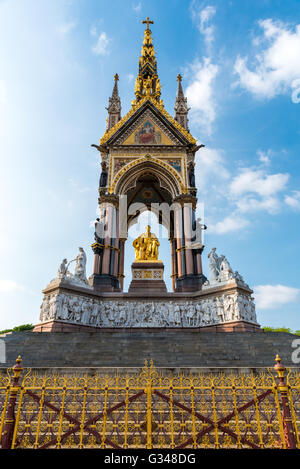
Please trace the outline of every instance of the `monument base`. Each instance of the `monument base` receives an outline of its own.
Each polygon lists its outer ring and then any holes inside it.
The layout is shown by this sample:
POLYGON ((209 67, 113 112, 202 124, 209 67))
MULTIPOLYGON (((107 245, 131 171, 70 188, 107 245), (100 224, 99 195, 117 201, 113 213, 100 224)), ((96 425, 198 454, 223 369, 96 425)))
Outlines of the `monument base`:
MULTIPOLYGON (((100 292, 90 287, 75 285, 66 281, 51 282, 43 292, 44 296, 40 317, 40 325, 36 326, 35 331, 53 330, 57 328, 64 331, 73 330, 75 326, 77 331, 93 331, 99 328, 110 330, 115 328, 126 329, 154 329, 158 328, 183 329, 191 328, 198 330, 199 328, 216 331, 240 331, 259 330, 251 290, 244 284, 237 280, 205 286, 199 292, 175 293, 167 292, 163 279, 141 279, 133 279, 130 292, 100 292)), ((163 263, 148 263, 146 271, 156 270, 163 267, 163 263)), ((142 263, 133 264, 133 268, 138 270, 137 275, 143 275, 142 263)))
MULTIPOLYGON (((116 330, 116 328, 106 328, 73 323, 67 321, 55 320, 51 320, 42 323, 38 323, 34 328, 32 332, 36 332, 40 333, 47 332, 67 332, 96 332, 100 333, 111 330, 116 330)), ((201 327, 196 327, 192 330, 200 333, 205 332, 262 332, 262 330, 258 324, 254 324, 246 321, 233 321, 233 322, 201 327)), ((164 331, 167 332, 178 331, 179 328, 170 327, 166 328, 158 327, 141 327, 131 328, 126 327, 117 329, 120 331, 125 330, 138 333, 139 331, 158 332, 164 331)), ((192 329, 183 327, 179 330, 190 332, 192 329)))
POLYGON ((128 292, 140 292, 147 291, 147 293, 152 292, 151 291, 159 293, 166 293, 167 291, 166 285, 163 279, 164 270, 164 266, 162 261, 135 261, 132 265, 132 280, 128 292))

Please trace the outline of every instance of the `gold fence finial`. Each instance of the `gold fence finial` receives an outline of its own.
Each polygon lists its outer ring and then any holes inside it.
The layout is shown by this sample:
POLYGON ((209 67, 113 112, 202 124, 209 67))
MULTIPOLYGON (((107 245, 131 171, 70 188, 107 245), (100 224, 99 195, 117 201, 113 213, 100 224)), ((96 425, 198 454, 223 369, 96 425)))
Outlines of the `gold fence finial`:
POLYGON ((276 363, 274 367, 274 370, 277 372, 279 380, 279 385, 283 385, 285 376, 286 367, 281 363, 281 359, 278 353, 275 358, 276 363))
POLYGON ((291 413, 291 405, 289 401, 290 400, 289 393, 289 386, 286 380, 286 367, 281 363, 281 359, 277 353, 275 360, 276 362, 274 368, 278 375, 278 390, 280 394, 281 398, 282 413, 283 427, 283 437, 282 439, 283 447, 289 449, 297 449, 296 433, 297 435, 297 427, 296 420, 293 421, 293 417, 291 413))
POLYGON ((281 359, 277 353, 275 360, 278 364, 279 363, 281 362, 281 359))
POLYGON ((22 364, 22 359, 20 355, 19 355, 16 360, 16 364, 14 365, 12 369, 14 374, 14 379, 18 379, 20 375, 23 370, 22 364))

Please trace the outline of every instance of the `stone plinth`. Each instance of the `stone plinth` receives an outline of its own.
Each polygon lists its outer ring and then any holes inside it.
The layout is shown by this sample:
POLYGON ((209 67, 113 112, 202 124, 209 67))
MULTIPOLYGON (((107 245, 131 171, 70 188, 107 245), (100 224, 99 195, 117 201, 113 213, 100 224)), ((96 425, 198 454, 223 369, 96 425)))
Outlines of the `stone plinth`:
POLYGON ((162 261, 135 261, 132 265, 132 281, 129 288, 129 292, 137 292, 150 291, 162 293, 167 291, 167 289, 163 278, 164 274, 164 266, 162 261))
MULTIPOLYGON (((32 332, 56 332, 54 333, 61 332, 99 332, 97 333, 112 331, 117 328, 111 327, 93 326, 58 320, 51 320, 36 324, 32 332)), ((194 331, 197 331, 202 334, 204 332, 262 332, 260 326, 246 321, 233 321, 233 322, 193 328, 194 331)), ((169 332, 181 330, 182 331, 189 331, 193 329, 189 327, 156 327, 144 325, 143 327, 136 327, 132 328, 128 327, 118 328, 120 330, 142 331, 157 332, 163 330, 169 332)))
MULTIPOLYGON (((35 328, 35 332, 51 332, 91 331, 105 329, 166 329, 190 329, 209 331, 259 331, 251 289, 236 280, 207 286, 198 292, 178 293, 167 292, 162 279, 146 279, 135 280, 135 283, 147 281, 159 282, 161 290, 153 283, 154 288, 143 288, 143 282, 141 287, 129 292, 101 292, 62 281, 50 284, 44 291, 44 299, 41 307, 40 322, 35 328)), ((148 262, 149 271, 153 264, 156 271, 158 266, 163 267, 161 263, 148 262)), ((138 269, 142 264, 138 263, 138 269)))

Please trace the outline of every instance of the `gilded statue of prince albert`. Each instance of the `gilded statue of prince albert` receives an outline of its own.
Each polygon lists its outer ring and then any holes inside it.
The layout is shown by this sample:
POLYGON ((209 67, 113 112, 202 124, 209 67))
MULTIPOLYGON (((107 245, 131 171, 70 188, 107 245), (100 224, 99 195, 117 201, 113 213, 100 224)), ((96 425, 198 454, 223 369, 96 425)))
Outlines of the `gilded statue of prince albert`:
POLYGON ((135 250, 135 257, 136 257, 135 261, 154 260, 158 260, 158 248, 160 244, 155 234, 151 233, 149 224, 146 228, 146 232, 142 234, 136 239, 133 242, 133 246, 135 250))

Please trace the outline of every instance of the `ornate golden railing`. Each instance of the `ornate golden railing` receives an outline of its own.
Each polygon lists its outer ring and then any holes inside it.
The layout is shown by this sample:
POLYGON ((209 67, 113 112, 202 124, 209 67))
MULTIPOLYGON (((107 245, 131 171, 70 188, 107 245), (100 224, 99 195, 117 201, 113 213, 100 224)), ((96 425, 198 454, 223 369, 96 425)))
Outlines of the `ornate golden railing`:
POLYGON ((113 374, 104 376, 88 376, 34 375, 28 370, 21 379, 22 370, 20 356, 17 363, 7 376, 0 376, 0 432, 2 448, 169 448, 175 449, 192 448, 300 448, 300 372, 288 372, 280 363, 280 358, 276 357, 275 372, 271 369, 259 374, 219 374, 173 375, 160 372, 151 364, 147 363, 140 373, 132 375, 113 374))

